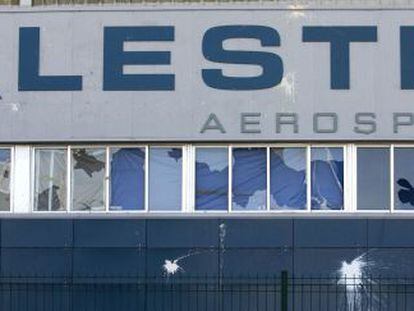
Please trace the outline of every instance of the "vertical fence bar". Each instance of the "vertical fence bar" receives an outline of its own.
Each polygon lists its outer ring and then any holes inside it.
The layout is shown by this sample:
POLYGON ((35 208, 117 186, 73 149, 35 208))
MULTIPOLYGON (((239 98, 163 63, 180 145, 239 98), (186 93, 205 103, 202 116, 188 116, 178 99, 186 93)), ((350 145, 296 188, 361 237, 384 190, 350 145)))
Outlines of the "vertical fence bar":
POLYGON ((288 311, 288 272, 286 271, 282 271, 281 274, 281 311, 288 311))

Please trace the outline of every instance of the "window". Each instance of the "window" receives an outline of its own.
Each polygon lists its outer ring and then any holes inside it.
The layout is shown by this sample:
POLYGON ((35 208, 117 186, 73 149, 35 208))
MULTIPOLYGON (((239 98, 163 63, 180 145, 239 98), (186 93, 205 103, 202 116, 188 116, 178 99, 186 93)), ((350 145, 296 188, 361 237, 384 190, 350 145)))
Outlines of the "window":
POLYGON ((357 150, 357 210, 386 210, 390 208, 390 152, 388 147, 372 147, 368 148, 364 147, 359 147, 357 150))
POLYGON ((67 154, 66 149, 35 149, 35 182, 34 209, 37 211, 62 211, 66 210, 66 193, 67 189, 66 185, 67 181, 67 154))
POLYGON ((236 211, 251 210, 266 210, 267 208, 266 200, 267 178, 267 161, 266 148, 233 148, 233 159, 232 168, 233 172, 232 181, 232 209, 236 211))
POLYGON ((109 209, 113 211, 132 210, 145 210, 145 148, 110 148, 110 202, 109 209))
POLYGON ((72 170, 71 174, 72 182, 72 210, 77 211, 105 211, 105 202, 104 198, 105 192, 105 177, 106 149, 102 148, 74 148, 72 151, 72 170))
POLYGON ((307 206, 306 156, 306 148, 270 148, 270 208, 273 210, 305 210, 307 206))
POLYGON ((413 163, 414 157, 414 148, 394 148, 394 206, 395 210, 414 210, 414 167, 413 163))
POLYGON ((343 152, 343 148, 335 147, 313 147, 311 150, 311 208, 314 210, 339 210, 343 209, 343 189, 344 181, 343 152))
POLYGON ((0 149, 0 211, 10 211, 10 189, 11 169, 11 149, 0 149))
POLYGON ((229 176, 228 167, 228 148, 196 148, 196 172, 195 181, 196 195, 195 210, 213 210, 224 211, 228 210, 228 180, 229 176))
POLYGON ((182 148, 164 148, 156 147, 154 148, 150 148, 149 163, 149 209, 153 211, 180 211, 182 203, 181 201, 182 185, 182 148))
MULTIPOLYGON (((33 184, 26 184, 24 189, 33 188, 33 211, 114 211, 173 212, 219 211, 228 212, 291 211, 387 211, 394 212, 409 211, 414 212, 414 165, 410 165, 414 157, 414 145, 371 145, 365 146, 356 144, 339 146, 329 145, 252 145, 194 146, 186 144, 181 146, 118 146, 114 145, 100 146, 63 146, 34 148, 33 184), (351 160, 345 164, 344 158, 351 160), (349 176, 346 181, 343 176, 349 176)), ((11 149, 0 148, 0 166, 2 179, 0 183, 0 211, 10 211, 10 181, 11 149)), ((28 149, 21 154, 14 153, 15 160, 27 159, 28 149)), ((24 183, 24 168, 14 177, 24 183)), ((15 192, 18 199, 23 194, 15 192)))

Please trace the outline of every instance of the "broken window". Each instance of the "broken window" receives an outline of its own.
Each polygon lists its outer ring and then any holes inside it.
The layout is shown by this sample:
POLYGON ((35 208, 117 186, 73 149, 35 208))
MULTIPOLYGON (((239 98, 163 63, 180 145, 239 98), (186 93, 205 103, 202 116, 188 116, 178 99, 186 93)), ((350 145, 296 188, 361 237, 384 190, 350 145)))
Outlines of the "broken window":
POLYGON ((394 148, 394 206, 396 210, 414 210, 414 166, 412 165, 414 157, 414 148, 399 148, 394 148))
POLYGON ((232 179, 232 198, 233 202, 232 206, 233 210, 266 210, 266 193, 267 179, 266 175, 267 159, 266 148, 233 148, 233 161, 232 168, 233 172, 232 179))
POLYGON ((105 163, 106 153, 104 148, 74 148, 72 151, 72 184, 72 209, 76 211, 100 211, 105 210, 105 202, 104 198, 105 190, 105 163))
POLYGON ((270 151, 270 203, 271 209, 281 210, 306 209, 307 203, 307 199, 306 164, 306 148, 272 148, 270 151))
POLYGON ((365 148, 361 147, 357 149, 357 210, 384 210, 389 209, 390 205, 390 153, 389 148, 365 148))
POLYGON ((195 185, 196 191, 195 198, 196 202, 195 207, 196 210, 228 210, 228 148, 196 148, 196 174, 195 185))
POLYGON ((149 161, 149 209, 155 211, 181 211, 182 175, 182 148, 164 148, 156 147, 154 148, 150 148, 149 161))
POLYGON ((39 211, 62 211, 66 210, 66 200, 67 166, 67 153, 65 149, 35 149, 35 175, 34 198, 35 203, 34 210, 39 211))
POLYGON ((110 167, 111 171, 110 188, 110 210, 145 210, 145 148, 111 148, 110 157, 110 167))
POLYGON ((0 149, 0 211, 10 211, 10 188, 11 168, 11 153, 10 149, 0 149))
POLYGON ((311 206, 313 210, 339 210, 343 209, 343 178, 344 174, 343 155, 343 148, 335 147, 315 147, 311 149, 311 206))

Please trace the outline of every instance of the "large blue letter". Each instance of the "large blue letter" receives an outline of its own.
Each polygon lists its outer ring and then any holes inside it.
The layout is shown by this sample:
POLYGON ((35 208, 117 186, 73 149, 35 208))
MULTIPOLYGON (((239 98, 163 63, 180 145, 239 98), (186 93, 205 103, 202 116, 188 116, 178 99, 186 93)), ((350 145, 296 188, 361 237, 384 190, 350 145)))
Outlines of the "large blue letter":
POLYGON ((19 31, 19 59, 18 82, 18 91, 77 91, 82 90, 82 76, 39 76, 39 62, 40 56, 39 45, 39 27, 22 27, 19 31))
POLYGON ((261 66, 263 71, 261 75, 253 77, 231 77, 223 75, 222 69, 206 69, 202 70, 202 76, 205 83, 212 88, 227 90, 254 90, 270 88, 277 85, 281 82, 283 75, 283 64, 281 59, 278 55, 267 52, 237 51, 228 51, 223 49, 223 40, 239 38, 249 38, 260 40, 262 46, 267 47, 280 46, 280 38, 278 32, 274 29, 269 27, 252 25, 231 25, 229 26, 221 26, 210 28, 204 35, 202 46, 204 57, 213 62, 232 64, 245 64, 261 66))
POLYGON ((400 26, 400 49, 401 57, 400 61, 401 83, 401 89, 406 90, 410 90, 414 89, 414 26, 400 26))
POLYGON ((377 42, 377 26, 305 26, 303 29, 303 42, 329 42, 331 56, 330 60, 331 82, 331 89, 350 89, 350 42, 377 42))
POLYGON ((133 41, 174 41, 174 27, 170 26, 143 26, 141 27, 105 27, 104 32, 104 74, 103 89, 110 91, 141 91, 164 90, 175 90, 175 78, 173 74, 123 74, 123 65, 168 65, 172 62, 170 52, 144 51, 127 52, 123 50, 124 42, 133 41))

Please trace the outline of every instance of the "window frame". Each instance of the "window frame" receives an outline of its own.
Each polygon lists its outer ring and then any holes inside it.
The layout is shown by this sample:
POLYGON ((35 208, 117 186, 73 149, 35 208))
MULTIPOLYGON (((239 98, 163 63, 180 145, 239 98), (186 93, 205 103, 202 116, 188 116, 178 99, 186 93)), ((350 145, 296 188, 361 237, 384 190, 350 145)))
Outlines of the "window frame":
POLYGON ((394 192, 393 178, 394 160, 393 162, 394 154, 393 144, 375 143, 370 144, 364 143, 354 144, 354 149, 353 155, 355 164, 352 172, 354 176, 354 180, 352 180, 352 186, 354 193, 354 198, 351 204, 352 206, 352 212, 359 214, 380 214, 384 215, 389 214, 394 212, 394 203, 393 190, 394 192), (379 148, 387 148, 389 151, 389 163, 390 165, 389 169, 390 177, 389 185, 390 189, 390 199, 388 203, 388 209, 376 209, 368 210, 358 209, 358 172, 357 168, 358 162, 358 148, 364 148, 368 149, 370 148, 374 149, 379 148))
POLYGON ((15 208, 14 204, 14 200, 15 174, 15 150, 14 146, 8 145, 2 145, 1 147, 0 145, 0 150, 9 150, 10 152, 10 171, 9 190, 10 194, 9 195, 9 209, 7 210, 0 210, 0 215, 3 214, 10 214, 14 213, 15 208))
POLYGON ((347 196, 347 184, 349 181, 349 170, 348 155, 349 151, 346 144, 336 143, 318 143, 314 144, 310 143, 308 146, 308 156, 307 165, 309 166, 307 171, 308 177, 308 185, 307 183, 308 191, 307 196, 308 202, 308 209, 307 211, 311 214, 329 214, 348 213, 349 198, 347 196), (343 179, 343 208, 339 210, 320 210, 312 209, 312 201, 311 203, 312 195, 312 169, 311 165, 312 157, 312 148, 341 148, 343 153, 343 170, 344 174, 343 179))
POLYGON ((391 187, 392 195, 391 193, 392 201, 392 208, 391 213, 396 214, 414 214, 414 208, 409 210, 395 209, 395 199, 394 194, 395 186, 394 182, 395 174, 395 167, 394 163, 395 159, 395 148, 409 148, 414 149, 414 144, 405 143, 401 143, 397 144, 391 144, 392 157, 391 158, 392 162, 390 163, 391 165, 391 173, 390 177, 391 181, 391 187))
POLYGON ((191 188, 190 197, 191 195, 191 201, 189 205, 190 209, 187 211, 196 214, 226 214, 231 212, 230 208, 232 204, 232 189, 231 185, 232 177, 232 171, 231 167, 232 161, 232 152, 231 145, 227 144, 194 144, 192 150, 192 160, 190 163, 192 175, 190 178, 189 188, 191 188), (228 162, 228 181, 227 179, 228 187, 228 191, 227 210, 197 210, 196 207, 196 161, 197 149, 214 149, 216 148, 227 149, 228 162))
MULTIPOLYGON (((188 177, 187 175, 189 172, 187 168, 187 165, 189 157, 188 153, 188 149, 185 144, 168 144, 164 145, 160 144, 146 144, 146 152, 145 183, 145 204, 146 212, 150 214, 171 214, 178 215, 187 211, 188 207, 187 197, 187 193, 186 188, 188 188, 188 177), (181 208, 178 210, 151 210, 149 204, 149 197, 150 193, 149 191, 150 185, 149 180, 150 158, 150 150, 158 148, 166 148, 164 149, 173 148, 178 148, 182 150, 182 155, 181 178, 181 208)), ((134 210, 130 212, 135 212, 134 210)))
POLYGON ((47 145, 43 145, 41 146, 33 146, 30 151, 31 157, 31 172, 30 203, 31 206, 30 211, 31 213, 42 214, 47 214, 51 213, 56 214, 65 214, 68 212, 70 199, 68 190, 70 181, 69 176, 69 172, 70 168, 68 164, 70 156, 68 146, 64 145, 65 146, 47 145), (66 151, 66 201, 64 210, 59 210, 43 211, 35 209, 35 205, 36 197, 35 199, 36 176, 36 150, 62 150, 66 151))
MULTIPOLYGON (((389 214, 399 215, 414 214, 414 210, 395 210, 394 184, 395 172, 395 148, 414 148, 414 143, 360 142, 304 142, 250 143, 244 142, 200 143, 114 143, 106 143, 52 144, 43 144, 27 146, 30 155, 30 159, 22 158, 18 161, 30 161, 30 206, 24 207, 25 211, 43 215, 89 214, 98 215, 112 214, 117 215, 151 215, 163 217, 170 215, 175 216, 210 216, 214 215, 245 216, 292 216, 329 215, 341 216, 379 215, 383 216, 389 214), (297 209, 285 210, 271 209, 270 203, 271 189, 271 168, 271 148, 306 148, 306 168, 307 196, 306 209, 297 209), (145 152, 145 210, 109 210, 111 173, 110 151, 117 148, 143 148, 145 152), (260 210, 233 210, 233 191, 232 187, 233 179, 233 148, 264 148, 266 152, 266 209, 260 210), (357 186, 358 178, 357 174, 358 148, 389 148, 390 164, 390 195, 389 210, 358 210, 357 201, 357 186), (78 211, 72 210, 73 203, 72 182, 72 162, 73 150, 77 148, 86 149, 90 148, 97 149, 101 148, 105 150, 105 171, 104 190, 105 210, 78 211), (149 188, 150 150, 157 148, 178 148, 182 150, 182 165, 181 206, 180 210, 151 211, 149 207, 149 188), (225 148, 228 153, 228 204, 226 210, 196 210, 195 201, 196 154, 197 150, 206 148, 225 148), (342 148, 344 165, 343 210, 311 210, 312 173, 311 168, 311 158, 312 148, 342 148), (43 149, 53 149, 66 151, 66 184, 66 209, 58 211, 35 211, 35 205, 36 151, 43 149)), ((10 167, 10 208, 6 211, 0 211, 0 214, 15 213, 16 161, 15 145, 3 145, 0 149, 5 149, 10 151, 11 162, 10 167)), ((17 212, 21 213, 24 209, 20 208, 17 212)))

